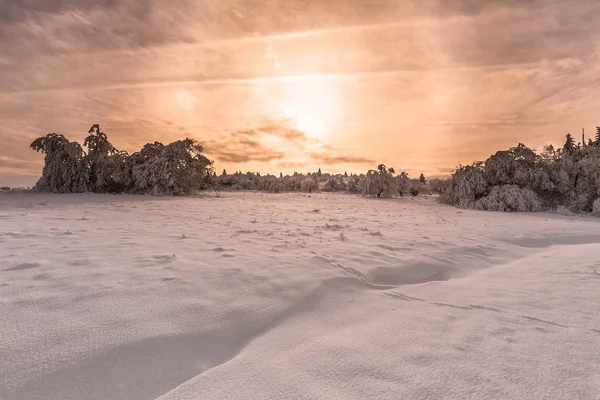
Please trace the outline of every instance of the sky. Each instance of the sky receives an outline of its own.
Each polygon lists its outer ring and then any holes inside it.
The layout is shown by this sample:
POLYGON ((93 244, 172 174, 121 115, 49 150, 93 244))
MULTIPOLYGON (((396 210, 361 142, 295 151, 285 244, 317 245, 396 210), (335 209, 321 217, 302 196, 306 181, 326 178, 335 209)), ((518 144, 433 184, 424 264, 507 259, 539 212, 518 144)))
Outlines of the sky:
POLYGON ((460 164, 469 164, 521 142, 538 149, 549 143, 561 144, 567 131, 579 138, 583 127, 591 135, 600 121, 600 7, 595 0, 562 1, 547 0, 169 0, 0 0, 0 184, 15 186, 32 186, 41 173, 44 157, 29 149, 30 141, 49 132, 63 133, 71 140, 82 141, 91 125, 98 123, 117 148, 135 153, 145 142, 169 142, 191 136, 201 142, 218 171, 256 171, 275 174, 297 171, 364 172, 382 163, 414 175, 445 176, 460 164))

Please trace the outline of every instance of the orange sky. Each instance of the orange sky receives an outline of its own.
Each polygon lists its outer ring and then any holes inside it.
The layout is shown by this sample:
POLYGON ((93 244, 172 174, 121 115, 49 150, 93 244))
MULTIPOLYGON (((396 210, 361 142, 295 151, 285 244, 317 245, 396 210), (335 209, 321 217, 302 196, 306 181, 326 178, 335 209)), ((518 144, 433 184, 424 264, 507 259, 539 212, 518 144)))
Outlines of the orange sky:
POLYGON ((191 1, 33 0, 23 6, 0 4, 0 182, 11 185, 32 185, 41 171, 42 157, 27 148, 32 139, 49 132, 65 133, 69 139, 81 140, 92 123, 99 123, 117 147, 131 152, 154 140, 166 142, 190 136, 204 144, 218 171, 251 170, 274 173, 300 171, 363 172, 381 163, 418 175, 445 175, 459 164, 483 159, 497 150, 523 142, 532 147, 562 142, 565 132, 593 131, 600 122, 599 70, 600 8, 594 0, 564 1, 451 0, 423 1, 220 0, 191 1))

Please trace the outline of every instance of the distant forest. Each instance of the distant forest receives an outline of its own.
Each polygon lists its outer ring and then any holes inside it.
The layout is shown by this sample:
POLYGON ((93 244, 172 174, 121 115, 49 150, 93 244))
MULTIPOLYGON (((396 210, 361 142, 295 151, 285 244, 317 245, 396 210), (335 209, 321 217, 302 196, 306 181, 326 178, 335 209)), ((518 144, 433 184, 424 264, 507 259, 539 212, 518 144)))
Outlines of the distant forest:
POLYGON ((538 153, 522 144, 507 150, 499 151, 485 160, 457 168, 448 180, 427 179, 422 175, 412 180, 405 171, 398 173, 382 164, 363 174, 330 174, 319 171, 312 173, 275 176, 249 172, 215 173, 212 161, 203 155, 203 146, 193 139, 180 140, 166 145, 159 142, 148 143, 138 152, 131 154, 116 149, 97 125, 93 125, 82 145, 54 132, 34 140, 30 147, 45 154, 45 163, 42 175, 34 189, 38 191, 61 193, 119 193, 165 195, 188 195, 207 190, 286 192, 346 192, 371 197, 388 198, 409 195, 438 194, 440 202, 460 207, 494 211, 557 211, 564 214, 585 212, 600 216, 600 126, 594 139, 578 143, 567 133, 564 145, 556 150, 551 144, 538 153))

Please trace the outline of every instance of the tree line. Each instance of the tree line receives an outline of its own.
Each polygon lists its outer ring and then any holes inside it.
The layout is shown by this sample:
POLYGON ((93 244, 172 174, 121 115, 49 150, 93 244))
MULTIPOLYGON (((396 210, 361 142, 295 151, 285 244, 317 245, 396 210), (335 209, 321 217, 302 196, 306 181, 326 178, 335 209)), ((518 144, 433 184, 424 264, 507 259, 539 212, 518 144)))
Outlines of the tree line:
POLYGON ((220 175, 215 174, 213 161, 204 156, 202 145, 192 139, 181 140, 165 145, 159 142, 149 143, 143 146, 141 150, 132 154, 117 150, 110 142, 105 134, 96 123, 90 129, 82 146, 74 141, 70 141, 61 134, 51 133, 36 139, 29 145, 32 149, 45 155, 42 175, 33 189, 40 191, 60 193, 120 193, 166 195, 185 195, 204 190, 251 190, 275 193, 284 192, 348 192, 373 197, 390 197, 428 193, 440 187, 441 180, 427 181, 422 173, 419 179, 411 179, 405 171, 395 176, 395 169, 381 165, 375 170, 371 170, 364 174, 331 174, 319 172, 304 174, 296 172, 292 175, 264 175, 250 172, 229 174, 225 171, 220 175))
POLYGON ((585 136, 580 143, 576 143, 571 134, 567 134, 565 144, 560 148, 556 149, 551 145, 544 147, 542 152, 538 153, 522 144, 507 150, 497 152, 485 161, 466 166, 460 166, 452 175, 443 188, 440 200, 445 203, 465 208, 498 211, 528 211, 557 210, 561 212, 590 212, 600 217, 600 127, 598 127, 594 138, 585 143, 585 136))
POLYGON ((117 150, 97 125, 92 125, 82 146, 55 132, 33 140, 31 148, 45 154, 42 176, 35 186, 35 190, 62 193, 80 193, 85 192, 166 195, 185 195, 208 189, 233 191, 248 190, 272 192, 346 192, 370 197, 385 198, 424 194, 437 194, 441 202, 464 208, 497 211, 529 211, 558 210, 566 213, 589 212, 600 216, 600 126, 594 138, 576 143, 571 134, 567 134, 564 145, 556 149, 550 144, 539 153, 521 143, 507 150, 498 151, 486 160, 457 168, 447 180, 434 179, 428 180, 422 174, 418 179, 410 178, 406 172, 398 172, 382 164, 363 174, 330 174, 319 171, 307 174, 297 173, 279 176, 239 171, 229 175, 226 171, 219 175, 214 171, 213 162, 203 155, 203 146, 196 141, 188 138, 165 145, 159 142, 149 143, 133 154, 117 150))

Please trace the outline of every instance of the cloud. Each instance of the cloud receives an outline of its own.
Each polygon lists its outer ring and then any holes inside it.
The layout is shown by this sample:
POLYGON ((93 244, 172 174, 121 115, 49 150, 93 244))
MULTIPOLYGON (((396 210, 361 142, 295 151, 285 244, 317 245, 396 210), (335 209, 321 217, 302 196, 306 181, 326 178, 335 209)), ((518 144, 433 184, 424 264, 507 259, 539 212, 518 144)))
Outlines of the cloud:
POLYGON ((239 131, 238 135, 234 135, 227 137, 220 138, 219 140, 205 140, 201 142, 204 148, 204 152, 210 157, 215 157, 217 161, 229 163, 266 162, 284 158, 285 154, 280 151, 274 150, 266 146, 255 140, 244 138, 238 139, 239 131))
POLYGON ((277 120, 267 120, 257 131, 262 132, 272 135, 276 136, 288 141, 302 141, 306 140, 305 133, 293 127, 293 121, 286 119, 279 119, 277 120))
POLYGON ((19 159, 11 157, 5 156, 0 155, 0 172, 7 173, 11 172, 14 173, 18 173, 22 174, 28 172, 32 174, 42 169, 43 164, 33 161, 19 159))
POLYGON ((307 163, 303 162, 281 162, 277 164, 277 167, 285 169, 289 169, 306 167, 307 165, 307 163))
POLYGON ((285 152, 279 150, 275 150, 263 143, 264 135, 268 135, 276 137, 291 144, 296 145, 307 139, 303 133, 290 126, 290 121, 286 120, 271 119, 265 118, 257 128, 247 129, 240 129, 229 132, 218 139, 210 139, 202 141, 206 153, 210 156, 216 157, 221 162, 243 163, 252 162, 268 162, 284 158, 285 152))
POLYGON ((241 140, 248 140, 243 138, 248 137, 258 137, 261 135, 269 135, 277 137, 290 142, 301 142, 306 140, 305 134, 301 131, 293 127, 293 122, 288 119, 281 119, 263 118, 262 124, 256 128, 250 129, 243 129, 232 132, 232 136, 235 138, 242 138, 241 140))
POLYGON ((337 156, 327 155, 320 153, 314 153, 310 155, 311 159, 322 164, 328 165, 341 164, 375 164, 374 160, 363 157, 358 156, 340 155, 337 156))
POLYGON ((218 148, 218 146, 212 146, 208 145, 205 150, 206 155, 216 157, 218 161, 224 162, 241 163, 252 162, 250 161, 267 162, 284 158, 284 153, 276 151, 247 151, 242 149, 238 150, 230 150, 226 148, 218 148))

